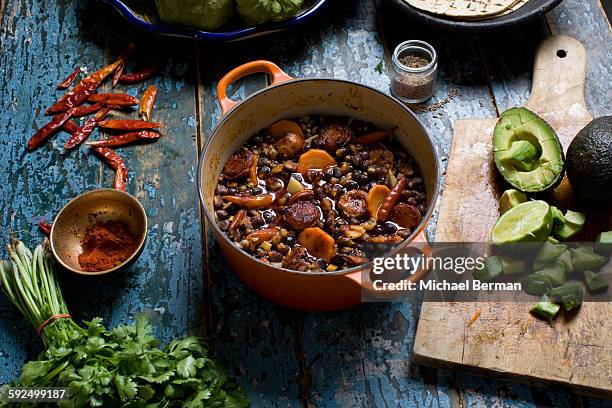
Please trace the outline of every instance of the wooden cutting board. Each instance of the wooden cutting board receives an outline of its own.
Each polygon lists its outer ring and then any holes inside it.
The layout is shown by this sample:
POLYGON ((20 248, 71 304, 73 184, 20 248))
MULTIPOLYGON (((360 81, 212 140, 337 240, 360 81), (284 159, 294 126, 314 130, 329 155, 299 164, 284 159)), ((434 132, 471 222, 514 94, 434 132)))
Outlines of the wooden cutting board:
MULTIPOLYGON (((524 303, 449 303, 425 301, 422 306, 414 347, 415 362, 441 366, 458 366, 487 371, 489 375, 506 376, 534 384, 550 381, 561 383, 590 394, 612 397, 612 303, 585 303, 574 318, 560 317, 550 325, 531 316, 528 311, 532 305, 524 303), (469 320, 479 312, 481 316, 470 325, 469 320)), ((436 235, 436 242, 490 242, 490 232, 499 215, 498 200, 505 186, 496 171, 492 156, 492 131, 498 119, 472 119, 456 121, 436 235)), ((543 41, 536 53, 531 96, 525 106, 543 117, 556 131, 566 151, 573 137, 592 119, 584 102, 584 87, 586 72, 586 51, 580 43, 568 36, 555 36, 543 41)), ((569 183, 565 180, 546 200, 563 208, 586 210, 588 222, 583 239, 592 240, 595 232, 612 228, 611 210, 602 208, 586 208, 574 201, 569 183)))

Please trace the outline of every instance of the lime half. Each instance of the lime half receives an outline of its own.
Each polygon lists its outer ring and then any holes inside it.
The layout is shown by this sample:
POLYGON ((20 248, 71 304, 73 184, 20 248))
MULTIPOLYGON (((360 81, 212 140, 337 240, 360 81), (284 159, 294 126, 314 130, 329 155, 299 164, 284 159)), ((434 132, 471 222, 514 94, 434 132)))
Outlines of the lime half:
POLYGON ((502 244, 522 242, 544 242, 550 234, 553 226, 551 209, 547 203, 540 200, 522 203, 506 211, 498 220, 492 230, 492 240, 494 244, 502 244))

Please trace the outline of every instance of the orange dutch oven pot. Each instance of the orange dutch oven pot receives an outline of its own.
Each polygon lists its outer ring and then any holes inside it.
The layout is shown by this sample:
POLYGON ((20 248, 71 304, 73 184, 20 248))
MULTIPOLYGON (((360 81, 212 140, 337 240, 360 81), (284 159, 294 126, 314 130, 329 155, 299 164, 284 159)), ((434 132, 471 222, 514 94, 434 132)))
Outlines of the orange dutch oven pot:
MULTIPOLYGON (((419 165, 426 189, 428 208, 421 224, 408 239, 393 248, 387 255, 392 256, 410 246, 417 247, 426 255, 432 251, 427 243, 425 229, 432 215, 440 186, 440 172, 436 150, 426 130, 413 113, 398 100, 373 88, 349 81, 332 79, 294 79, 283 72, 278 66, 268 61, 253 61, 236 68, 223 77, 217 86, 217 95, 222 111, 222 116, 208 140, 199 162, 199 194, 207 218, 214 232, 223 255, 238 277, 256 292, 273 302, 297 309, 312 311, 327 311, 347 308, 360 304, 365 298, 386 299, 395 294, 377 290, 372 279, 372 262, 350 269, 333 272, 303 272, 286 269, 262 262, 237 247, 217 226, 214 215, 213 198, 218 179, 228 157, 259 131, 282 119, 289 119, 309 114, 342 115, 373 123, 380 128, 398 127, 394 134, 419 165), (254 73, 268 73, 272 79, 272 84, 240 102, 229 100, 226 91, 229 85, 239 79, 254 73)), ((428 274, 425 269, 408 276, 407 280, 416 282, 428 274)))

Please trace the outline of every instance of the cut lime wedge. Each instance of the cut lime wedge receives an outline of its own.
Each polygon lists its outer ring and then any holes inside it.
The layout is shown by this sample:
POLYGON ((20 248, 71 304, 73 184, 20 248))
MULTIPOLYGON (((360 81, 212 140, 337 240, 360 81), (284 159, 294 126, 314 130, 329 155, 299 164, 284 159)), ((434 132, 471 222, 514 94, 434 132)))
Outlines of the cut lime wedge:
POLYGON ((550 207, 545 201, 538 200, 536 201, 531 201, 520 204, 510 209, 499 218, 492 230, 492 239, 493 243, 498 245, 510 243, 525 242, 544 242, 550 234, 552 229, 552 215, 550 207))

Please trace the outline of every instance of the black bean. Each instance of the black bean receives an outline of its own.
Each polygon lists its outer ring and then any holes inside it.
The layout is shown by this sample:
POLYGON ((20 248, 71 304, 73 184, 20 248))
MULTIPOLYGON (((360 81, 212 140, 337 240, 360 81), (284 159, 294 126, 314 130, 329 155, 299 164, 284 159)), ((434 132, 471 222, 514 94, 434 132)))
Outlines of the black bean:
POLYGON ((285 237, 285 243, 290 246, 295 242, 295 237, 291 235, 287 235, 289 236, 285 237))
POLYGON ((425 214, 425 213, 427 210, 425 205, 423 204, 421 204, 417 206, 417 208, 421 214, 425 214))
POLYGON ((342 247, 353 246, 354 244, 350 238, 346 237, 339 237, 337 241, 339 247, 342 247))
POLYGON ((351 157, 351 163, 355 166, 360 166, 363 162, 363 160, 357 155, 351 157))
POLYGON ((376 236, 383 235, 385 234, 384 229, 385 228, 381 225, 377 225, 369 231, 371 235, 376 236))
POLYGON ((214 193, 221 196, 229 194, 228 193, 228 189, 225 185, 221 184, 218 184, 214 193))
POLYGON ((366 161, 369 157, 369 152, 367 151, 361 151, 363 152, 359 152, 358 155, 362 161, 366 161))
POLYGON ((345 147, 341 147, 343 148, 340 148, 335 152, 336 156, 340 158, 344 158, 347 156, 348 152, 348 151, 345 147))
POLYGON ((215 212, 217 219, 222 220, 227 219, 229 215, 227 211, 223 210, 218 210, 215 212))
POLYGON ((320 269, 324 269, 326 268, 328 264, 327 263, 324 259, 318 259, 316 263, 320 269))
POLYGON ((268 255, 269 255, 269 260, 273 262, 281 262, 284 258, 283 254, 279 252, 274 251, 270 251, 268 255))
POLYGON ((348 191, 353 190, 360 188, 359 187, 359 183, 353 180, 348 180, 344 185, 348 191))
POLYGON ((229 228, 230 222, 227 220, 221 220, 223 221, 219 221, 218 224, 219 228, 223 231, 227 231, 229 228))
POLYGON ((263 175, 264 176, 268 175, 271 171, 271 168, 269 166, 265 165, 260 167, 258 173, 263 175))
POLYGON ((215 209, 218 209, 223 207, 223 200, 221 196, 219 195, 215 195, 213 198, 213 205, 215 209))
POLYGON ((237 189, 233 187, 229 188, 228 187, 228 191, 227 194, 230 195, 235 195, 237 193, 237 189))
POLYGON ((266 210, 262 212, 262 214, 264 219, 267 223, 271 223, 275 218, 275 213, 271 210, 266 210))
POLYGON ((402 229, 397 232, 397 233, 400 237, 405 238, 409 237, 412 233, 413 232, 409 229, 402 229))
POLYGON ((324 179, 328 179, 334 176, 334 172, 333 167, 328 167, 323 171, 323 175, 324 179))
POLYGON ((258 214, 257 216, 253 216, 249 219, 251 219, 251 223, 255 229, 263 226, 265 223, 264 218, 260 215, 258 214))
POLYGON ((386 223, 382 225, 383 234, 386 235, 391 235, 396 233, 397 232, 397 228, 394 224, 387 222, 386 223))
POLYGON ((258 166, 269 166, 270 164, 270 159, 269 159, 266 157, 259 157, 258 162, 258 166))

